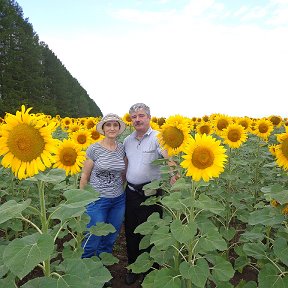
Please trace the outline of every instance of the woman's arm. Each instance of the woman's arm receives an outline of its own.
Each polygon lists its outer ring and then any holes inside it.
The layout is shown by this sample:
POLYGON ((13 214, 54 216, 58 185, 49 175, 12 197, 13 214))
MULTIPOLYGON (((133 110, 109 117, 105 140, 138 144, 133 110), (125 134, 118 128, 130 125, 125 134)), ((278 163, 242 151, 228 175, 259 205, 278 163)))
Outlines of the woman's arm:
POLYGON ((122 174, 122 178, 124 185, 126 181, 126 175, 128 163, 128 160, 126 156, 124 158, 125 165, 125 169, 122 174))
POLYGON ((82 172, 80 182, 80 189, 84 189, 84 188, 87 184, 89 181, 90 177, 94 164, 94 163, 91 159, 87 159, 84 163, 82 170, 82 172))

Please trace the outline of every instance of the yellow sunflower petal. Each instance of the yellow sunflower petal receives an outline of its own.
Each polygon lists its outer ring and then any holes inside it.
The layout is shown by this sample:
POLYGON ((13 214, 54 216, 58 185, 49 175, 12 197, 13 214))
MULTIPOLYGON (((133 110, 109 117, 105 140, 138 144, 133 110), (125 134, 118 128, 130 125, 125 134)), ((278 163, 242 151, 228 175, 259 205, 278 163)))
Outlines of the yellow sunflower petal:
POLYGON ((7 168, 12 166, 11 165, 11 164, 13 160, 14 156, 13 154, 9 152, 10 153, 8 153, 3 157, 2 161, 2 165, 7 168))
POLYGON ((17 157, 14 157, 12 161, 11 166, 12 171, 15 175, 17 174, 20 167, 22 163, 17 157))
POLYGON ((44 171, 46 167, 50 167, 53 158, 51 150, 55 149, 53 145, 55 141, 52 136, 52 130, 48 128, 55 127, 52 125, 47 128, 47 122, 45 121, 44 114, 37 115, 29 114, 31 108, 26 109, 24 105, 21 105, 21 111, 16 111, 16 115, 9 114, 5 119, 6 123, 1 126, 1 134, 0 155, 8 155, 3 159, 6 166, 8 161, 12 160, 10 165, 11 169, 15 176, 22 179, 36 174, 40 170, 44 171), (46 166, 42 163, 41 158, 42 156, 43 162, 48 165, 46 166))
POLYGON ((202 179, 207 182, 210 178, 217 177, 224 171, 224 162, 226 161, 227 155, 225 154, 226 150, 221 144, 219 140, 214 139, 212 136, 204 134, 202 135, 196 134, 195 139, 191 137, 188 142, 184 150, 185 155, 182 156, 184 160, 180 164, 183 168, 187 169, 186 174, 187 176, 191 176, 194 181, 198 181, 202 179))
POLYGON ((20 180, 27 177, 28 175, 26 174, 27 162, 23 162, 20 167, 18 171, 17 176, 20 180))

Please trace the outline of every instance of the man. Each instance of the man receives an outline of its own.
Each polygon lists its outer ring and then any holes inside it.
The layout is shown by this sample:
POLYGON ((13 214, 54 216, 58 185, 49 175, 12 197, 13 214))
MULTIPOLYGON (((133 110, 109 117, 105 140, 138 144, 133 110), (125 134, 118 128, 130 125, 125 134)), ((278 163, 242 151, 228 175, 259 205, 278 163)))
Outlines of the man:
MULTIPOLYGON (((163 157, 168 158, 168 153, 160 147, 157 136, 159 132, 152 129, 150 125, 151 116, 149 107, 143 103, 137 103, 130 107, 129 112, 135 131, 130 135, 125 138, 124 143, 125 150, 128 163, 126 175, 127 182, 126 191, 125 231, 128 262, 128 264, 132 264, 141 253, 139 246, 142 236, 139 234, 134 233, 135 228, 142 223, 144 223, 153 212, 158 212, 162 217, 162 210, 159 205, 139 206, 148 198, 144 195, 143 186, 146 184, 161 177, 160 171, 160 167, 151 163, 155 160, 163 157)), ((131 285, 137 280, 137 275, 129 271, 126 276, 126 284, 131 285)), ((174 183, 175 180, 170 179, 174 183)))

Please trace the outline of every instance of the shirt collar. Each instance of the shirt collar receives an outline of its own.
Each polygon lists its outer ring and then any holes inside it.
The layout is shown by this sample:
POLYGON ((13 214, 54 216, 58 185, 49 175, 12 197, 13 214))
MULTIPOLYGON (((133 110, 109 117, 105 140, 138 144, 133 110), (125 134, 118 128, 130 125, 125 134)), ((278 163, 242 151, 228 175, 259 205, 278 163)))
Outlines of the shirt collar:
MULTIPOLYGON (((153 130, 150 126, 143 136, 144 137, 145 135, 149 136, 152 132, 153 130)), ((138 131, 134 131, 133 133, 133 137, 136 138, 137 132, 138 131)))

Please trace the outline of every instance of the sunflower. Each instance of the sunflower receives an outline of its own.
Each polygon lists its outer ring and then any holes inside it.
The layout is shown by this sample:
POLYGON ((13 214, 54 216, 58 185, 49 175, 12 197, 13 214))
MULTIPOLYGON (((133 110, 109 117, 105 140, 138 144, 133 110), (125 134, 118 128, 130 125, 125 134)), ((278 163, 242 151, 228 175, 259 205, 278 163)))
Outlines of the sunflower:
POLYGON ((69 133, 73 133, 79 130, 80 130, 80 125, 76 123, 70 123, 72 124, 68 126, 68 128, 67 132, 69 133))
POLYGON ((223 132, 223 130, 227 128, 229 124, 233 123, 232 122, 231 118, 229 116, 221 114, 217 114, 219 115, 216 115, 213 121, 213 126, 215 130, 215 134, 216 132, 220 137, 223 132))
POLYGON ((276 156, 276 149, 278 149, 278 145, 274 144, 270 144, 272 145, 268 145, 269 152, 274 156, 276 156))
POLYGON ((220 140, 217 140, 210 135, 203 134, 203 135, 195 134, 195 140, 192 136, 183 150, 186 155, 181 156, 185 159, 180 164, 182 167, 187 169, 186 175, 191 176, 194 181, 198 181, 202 179, 207 182, 213 177, 218 177, 224 170, 224 165, 227 160, 226 150, 221 144, 220 140))
POLYGON ((288 170, 288 133, 284 133, 277 135, 277 140, 281 143, 276 147, 275 151, 276 163, 285 170, 288 170))
POLYGON ((280 143, 282 143, 288 136, 288 131, 287 129, 285 133, 275 134, 276 136, 277 141, 280 143))
POLYGON ((86 120, 85 125, 86 125, 86 129, 89 129, 94 128, 99 121, 99 119, 97 118, 92 117, 88 117, 86 120))
POLYGON ((151 122, 157 123, 157 117, 153 116, 152 118, 151 116, 151 122))
POLYGON ((236 123, 240 125, 248 132, 251 130, 251 126, 252 120, 248 117, 244 116, 246 117, 241 117, 236 119, 236 123))
POLYGON ((280 204, 277 200, 273 199, 270 201, 271 206, 276 207, 280 205, 280 204))
POLYGON ((160 143, 167 151, 169 156, 177 155, 178 153, 182 151, 186 143, 189 138, 189 123, 187 119, 179 115, 175 115, 177 116, 170 116, 162 126, 160 130, 160 133, 156 136, 158 136, 160 143))
POLYGON ((91 142, 97 142, 105 138, 105 136, 100 134, 97 130, 92 128, 93 129, 90 129, 88 130, 90 134, 91 142))
POLYGON ((154 116, 151 119, 150 123, 153 130, 154 128, 152 127, 157 127, 154 129, 159 130, 160 127, 165 123, 166 119, 167 118, 162 117, 158 118, 154 116))
POLYGON ((223 132, 221 136, 224 140, 224 143, 228 145, 230 147, 236 149, 234 148, 239 148, 247 139, 247 134, 245 131, 244 127, 239 124, 229 124, 227 128, 223 130, 223 132))
POLYGON ((61 126, 61 120, 60 120, 55 117, 53 117, 50 121, 49 119, 49 123, 54 123, 55 125, 55 129, 56 131, 57 127, 61 126))
POLYGON ((200 124, 202 122, 202 118, 198 117, 195 122, 197 122, 197 124, 200 124))
POLYGON ((55 157, 55 162, 53 166, 53 168, 58 168, 63 169, 66 171, 66 175, 72 175, 76 174, 80 172, 84 162, 86 158, 85 156, 85 152, 81 150, 81 146, 80 146, 70 139, 65 139, 58 145, 55 157))
POLYGON ((157 122, 160 128, 164 123, 165 123, 166 119, 165 117, 161 117, 157 119, 157 122))
POLYGON ((58 141, 52 138, 52 133, 54 129, 55 123, 51 122, 48 126, 43 120, 43 116, 33 116, 29 113, 32 108, 25 110, 25 106, 21 105, 21 111, 16 111, 16 115, 8 114, 5 118, 6 124, 2 124, 1 131, 2 135, 0 145, 0 155, 4 155, 1 163, 5 168, 10 168, 14 174, 18 179, 22 179, 33 176, 51 166, 54 160, 52 153, 55 152, 55 146, 58 141))
POLYGON ((267 141, 274 128, 272 123, 270 120, 263 118, 261 119, 259 119, 254 122, 254 126, 252 130, 252 133, 256 135, 266 141, 267 141))
POLYGON ((68 128, 73 122, 72 118, 68 117, 66 117, 61 120, 61 124, 62 130, 67 130, 68 128))
POLYGON ((209 122, 210 121, 210 117, 208 115, 204 115, 203 117, 202 115, 202 122, 209 122))
POLYGON ((160 129, 159 125, 158 125, 156 121, 156 123, 152 121, 150 121, 150 125, 153 130, 155 130, 159 131, 160 129))
POLYGON ((125 113, 125 114, 122 118, 122 119, 127 126, 131 126, 132 124, 132 120, 129 113, 125 113))
POLYGON ((280 128, 283 123, 282 120, 283 122, 283 120, 281 116, 274 115, 269 116, 268 118, 271 122, 275 128, 280 128))
POLYGON ((211 123, 207 121, 203 120, 202 119, 201 123, 200 123, 196 126, 196 130, 198 134, 204 134, 208 135, 213 133, 214 131, 211 123))
POLYGON ((47 121, 52 120, 52 116, 50 115, 45 115, 45 117, 47 121))
POLYGON ((288 204, 286 204, 284 208, 282 210, 282 214, 287 215, 288 215, 288 204))
POLYGON ((197 119, 198 118, 194 117, 189 119, 189 124, 190 130, 191 132, 195 132, 198 124, 197 119))
POLYGON ((86 124, 87 118, 79 118, 77 122, 79 126, 80 126, 84 128, 85 125, 86 127, 86 124))
POLYGON ((75 141, 74 142, 78 144, 81 148, 85 150, 91 143, 91 139, 90 134, 88 130, 81 129, 75 132, 70 135, 71 139, 75 141))

